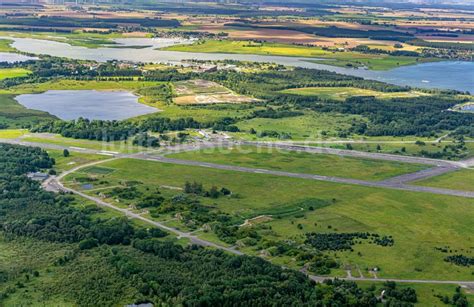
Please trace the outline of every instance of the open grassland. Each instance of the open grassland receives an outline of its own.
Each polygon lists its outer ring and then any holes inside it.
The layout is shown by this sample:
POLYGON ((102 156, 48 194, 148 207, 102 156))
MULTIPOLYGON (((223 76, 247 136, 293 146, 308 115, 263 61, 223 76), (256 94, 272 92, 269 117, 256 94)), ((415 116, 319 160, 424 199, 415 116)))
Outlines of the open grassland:
POLYGON ((287 44, 275 43, 257 43, 246 41, 214 40, 200 41, 191 45, 179 45, 163 48, 167 50, 187 52, 220 53, 255 54, 260 55, 288 56, 325 59, 317 62, 324 64, 342 66, 350 66, 359 67, 364 66, 374 70, 386 70, 405 65, 411 65, 426 61, 432 61, 432 59, 418 59, 415 57, 408 57, 384 55, 365 54, 354 52, 333 52, 317 47, 299 46, 287 44))
POLYGON ((311 153, 287 151, 262 147, 240 146, 227 149, 219 148, 185 152, 169 155, 170 157, 187 160, 194 160, 221 164, 234 165, 300 173, 305 173, 365 180, 381 180, 407 173, 414 172, 427 168, 426 166, 421 165, 353 158, 334 155, 312 154, 311 153))
POLYGON ((0 69, 0 80, 2 80, 8 78, 22 77, 26 76, 32 72, 28 70, 21 68, 7 68, 3 69, 0 69))
POLYGON ((14 127, 21 127, 33 123, 38 123, 42 121, 54 119, 54 117, 48 113, 40 111, 28 109, 19 104, 13 97, 13 95, 4 94, 0 94, 0 123, 6 124, 7 126, 14 127))
POLYGON ((408 98, 421 96, 426 94, 419 92, 414 91, 402 92, 383 92, 371 90, 352 87, 310 87, 306 88, 302 88, 288 89, 281 92, 288 94, 293 94, 307 96, 317 96, 321 98, 326 99, 340 100, 342 101, 350 97, 357 96, 373 96, 380 99, 403 98, 408 98))
MULTIPOLYGON (((287 213, 264 224, 271 227, 271 232, 261 233, 267 240, 280 240, 291 239, 301 242, 305 233, 313 231, 322 232, 371 232, 393 236, 395 243, 391 248, 372 244, 359 244, 354 247, 355 252, 335 252, 340 264, 357 266, 368 276, 367 268, 380 267, 379 277, 451 279, 468 280, 472 278, 472 269, 451 264, 443 261, 447 254, 442 253, 434 248, 447 246, 454 251, 472 256, 471 246, 474 235, 471 225, 474 215, 473 203, 471 199, 383 189, 378 189, 291 178, 217 170, 207 168, 183 166, 146 161, 124 159, 104 163, 101 167, 115 169, 112 173, 103 176, 106 186, 114 186, 124 181, 140 181, 144 187, 153 188, 163 186, 182 187, 186 181, 199 181, 208 189, 213 185, 230 189, 235 196, 216 199, 202 198, 202 203, 242 219, 258 216, 287 213), (301 204, 310 199, 316 199, 329 204, 313 211, 304 209, 301 204)), ((270 259, 294 267, 293 261, 289 258, 276 258, 270 259)), ((75 177, 83 177, 85 174, 72 174, 66 178, 66 182, 73 182, 75 177)), ((244 251, 259 254, 250 247, 246 247, 244 251)), ((178 195, 182 191, 169 190, 178 195)), ((100 182, 95 188, 101 188, 100 182)))
MULTIPOLYGON (((275 119, 271 118, 254 118, 241 121, 236 124, 240 130, 248 132, 253 128, 255 130, 259 133, 263 131, 275 131, 279 133, 289 133, 292 140, 302 140, 321 139, 322 133, 324 132, 329 136, 337 136, 337 131, 350 128, 351 124, 354 119, 361 120, 365 119, 361 116, 355 115, 347 115, 328 113, 324 113, 308 112, 306 115, 293 117, 279 118, 275 119)), ((241 137, 247 139, 257 139, 257 135, 247 134, 240 134, 241 137)))
POLYGON ((110 142, 78 139, 69 138, 63 137, 59 135, 53 134, 38 134, 30 133, 23 136, 22 139, 23 141, 56 145, 60 146, 69 147, 74 147, 77 149, 88 149, 106 151, 110 152, 131 153, 142 151, 146 148, 135 146, 128 142, 124 141, 112 141, 110 142))
POLYGON ((59 173, 66 171, 78 166, 97 161, 108 159, 111 157, 106 155, 91 154, 74 152, 70 152, 68 157, 64 157, 63 151, 57 150, 47 150, 49 156, 55 159, 54 169, 59 173))
POLYGON ((415 182, 415 184, 425 186, 436 187, 461 190, 474 191, 474 169, 464 169, 430 178, 428 179, 415 182))
MULTIPOLYGON (((447 305, 441 301, 439 297, 447 296, 451 299, 456 292, 457 285, 433 284, 405 283, 397 283, 397 289, 403 289, 408 287, 412 288, 416 290, 418 302, 414 305, 419 306, 442 307, 446 307, 447 305)), ((356 282, 361 288, 365 288, 374 286, 377 288, 384 286, 382 282, 356 282)), ((467 298, 470 303, 474 303, 474 295, 465 289, 461 289, 461 291, 467 298)), ((382 291, 377 291, 378 294, 382 291)))

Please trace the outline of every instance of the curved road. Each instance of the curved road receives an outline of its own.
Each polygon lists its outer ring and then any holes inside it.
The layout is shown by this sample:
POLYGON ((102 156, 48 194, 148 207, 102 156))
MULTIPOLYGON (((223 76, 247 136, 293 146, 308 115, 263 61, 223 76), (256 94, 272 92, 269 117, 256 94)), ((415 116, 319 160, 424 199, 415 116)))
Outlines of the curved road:
MULTIPOLYGON (((53 176, 43 182, 43 186, 46 190, 54 192, 68 192, 73 193, 94 202, 99 206, 106 207, 120 212, 130 219, 138 219, 151 225, 157 227, 174 234, 179 238, 185 238, 189 239, 191 243, 205 247, 210 247, 218 249, 237 255, 244 255, 244 253, 232 247, 227 247, 196 237, 190 233, 186 233, 174 228, 165 225, 161 223, 142 216, 127 209, 117 207, 98 198, 88 195, 84 193, 64 186, 61 182, 62 179, 71 174, 83 168, 115 160, 120 158, 113 158, 104 160, 97 161, 79 166, 64 172, 58 176, 53 176)), ((397 279, 379 278, 361 278, 350 277, 346 278, 338 278, 343 280, 360 281, 371 281, 375 282, 392 281, 403 283, 443 284, 455 284, 463 286, 474 287, 474 281, 458 281, 436 280, 397 279)), ((319 276, 308 274, 303 270, 300 270, 311 279, 317 282, 321 282, 328 279, 332 279, 333 277, 319 276)))
MULTIPOLYGON (((226 247, 197 237, 193 235, 165 225, 161 223, 142 216, 127 209, 117 207, 98 198, 91 196, 79 191, 64 186, 61 181, 66 176, 84 168, 100 164, 122 158, 134 158, 150 160, 168 163, 175 163, 188 165, 203 164, 195 161, 187 161, 172 159, 161 157, 151 157, 141 153, 130 155, 121 155, 108 159, 89 163, 78 166, 62 173, 58 176, 52 176, 43 182, 43 186, 47 191, 60 192, 60 191, 73 193, 94 202, 99 206, 106 207, 120 212, 131 219, 138 219, 155 227, 157 227, 174 234, 179 238, 188 238, 192 244, 219 249, 237 255, 244 255, 244 253, 232 247, 226 247)), ((470 287, 474 287, 474 281, 458 281, 436 280, 397 279, 377 278, 361 278, 350 277, 346 278, 339 278, 344 280, 361 281, 393 281, 403 283, 445 284, 456 284, 470 287)), ((332 277, 319 276, 308 274, 302 270, 309 278, 317 282, 321 282, 332 277)), ((298 175, 311 176, 311 179, 316 179, 313 175, 299 174, 280 172, 276 172, 283 176, 300 177, 298 175)), ((273 171, 244 168, 237 171, 254 172, 252 173, 268 172, 273 173, 273 171)), ((234 167, 223 165, 206 164, 205 167, 215 167, 221 169, 227 169, 234 170, 234 167)), ((325 177, 326 180, 331 181, 338 180, 331 177, 325 177)), ((315 176, 318 177, 323 177, 325 176, 315 176)), ((367 183, 374 184, 369 182, 364 182, 367 183)))

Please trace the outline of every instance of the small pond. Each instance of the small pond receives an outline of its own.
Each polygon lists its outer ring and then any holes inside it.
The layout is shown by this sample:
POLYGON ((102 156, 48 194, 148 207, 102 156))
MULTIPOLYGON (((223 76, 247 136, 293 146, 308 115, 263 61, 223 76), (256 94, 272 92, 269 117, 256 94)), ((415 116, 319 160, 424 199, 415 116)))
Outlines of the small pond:
POLYGON ((138 103, 138 97, 130 92, 122 91, 106 91, 84 90, 51 90, 46 92, 38 94, 26 94, 20 95, 15 98, 20 104, 30 109, 38 110, 47 112, 63 120, 71 120, 81 118, 104 120, 121 120, 160 111, 158 109, 138 103))

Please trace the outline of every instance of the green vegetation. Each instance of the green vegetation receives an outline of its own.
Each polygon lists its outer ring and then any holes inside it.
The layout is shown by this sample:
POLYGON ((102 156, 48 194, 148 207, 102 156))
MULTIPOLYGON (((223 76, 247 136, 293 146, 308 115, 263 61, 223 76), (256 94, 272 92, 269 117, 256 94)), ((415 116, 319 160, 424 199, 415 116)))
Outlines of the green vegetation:
POLYGON ((242 147, 235 147, 228 149, 208 149, 197 151, 190 151, 170 155, 170 157, 187 160, 194 160, 222 164, 243 166, 300 173, 305 173, 330 176, 368 180, 381 180, 406 173, 415 172, 428 167, 421 165, 353 158, 334 155, 314 154, 302 152, 294 152, 262 147, 256 147, 244 146, 242 147))
POLYGON ((0 80, 8 78, 22 77, 26 76, 32 72, 28 70, 21 68, 7 68, 5 69, 0 69, 0 80))
POLYGON ((256 140, 263 138, 262 132, 268 132, 273 131, 279 133, 274 136, 265 136, 268 138, 280 139, 287 135, 293 140, 318 140, 325 136, 330 137, 337 137, 340 131, 349 130, 354 121, 365 121, 364 117, 355 115, 343 115, 335 113, 320 113, 307 111, 305 115, 292 117, 280 118, 259 118, 245 119, 236 123, 236 126, 242 131, 247 133, 237 135, 243 138, 256 140), (251 135, 252 128, 256 133, 251 135))
POLYGON ((415 184, 424 186, 437 187, 449 189, 453 189, 470 191, 474 191, 474 169, 463 169, 453 172, 447 173, 442 175, 419 181, 415 182, 415 184))
POLYGON ((354 96, 373 96, 377 98, 383 99, 398 98, 406 98, 415 97, 426 94, 419 92, 391 92, 391 93, 351 87, 309 87, 307 88, 302 88, 290 89, 282 91, 282 93, 289 94, 293 94, 309 96, 317 96, 323 99, 331 99, 343 101, 348 98, 354 96))
POLYGON ((70 155, 66 157, 64 156, 63 151, 57 150, 47 150, 49 156, 55 160, 54 170, 58 173, 72 169, 81 165, 110 158, 110 156, 103 155, 89 154, 73 152, 70 152, 70 155))
POLYGON ((27 126, 54 119, 54 117, 48 113, 40 111, 32 110, 26 108, 21 105, 14 99, 12 95, 0 95, 0 127, 4 128, 9 127, 14 127, 18 128, 27 126))
MULTIPOLYGON (((212 186, 225 187, 233 193, 229 196, 216 198, 198 197, 199 202, 208 208, 205 217, 213 217, 210 213, 227 216, 233 226, 262 214, 271 215, 282 214, 282 218, 273 218, 256 224, 248 230, 257 233, 255 245, 242 244, 242 251, 257 255, 265 251, 272 253, 273 248, 288 238, 303 243, 306 233, 370 232, 385 236, 392 236, 395 243, 390 247, 371 244, 359 244, 353 247, 354 251, 336 252, 337 262, 341 265, 357 266, 369 277, 369 268, 379 267, 378 277, 419 278, 470 279, 472 269, 465 267, 458 267, 443 261, 447 255, 434 248, 449 245, 452 250, 469 251, 470 242, 465 239, 473 236, 470 221, 474 218, 470 199, 401 191, 379 189, 257 174, 252 174, 134 160, 118 160, 105 163, 101 167, 116 169, 113 173, 97 177, 93 188, 103 188, 115 186, 127 181, 141 182, 140 191, 162 186, 167 187, 182 187, 186 181, 202 183, 204 189, 209 190, 212 186), (302 209, 291 211, 291 206, 302 209), (309 199, 317 200, 306 205, 309 199), (321 202, 329 205, 319 206, 321 202)), ((286 255, 275 253, 271 259, 276 263, 299 268, 305 261, 295 261, 286 255)), ((162 188, 161 192, 163 196, 171 198, 182 193, 177 189, 162 188)), ((83 177, 85 174, 72 174, 65 179, 78 189, 82 188, 74 183, 74 178, 83 177)), ((195 216, 190 218, 198 227, 200 219, 199 211, 191 211, 195 216)), ((163 212, 156 217, 160 220, 167 220, 171 217, 163 212)), ((218 223, 216 230, 226 225, 218 223)), ((181 224, 182 229, 186 229, 186 224, 181 224)))
POLYGON ((301 57, 330 59, 318 63, 330 65, 359 67, 366 66, 370 69, 377 70, 388 70, 400 66, 411 65, 426 61, 433 61, 429 59, 419 59, 415 57, 367 54, 354 52, 341 52, 325 50, 319 47, 313 47, 292 45, 288 44, 262 42, 264 43, 256 43, 249 41, 211 40, 204 40, 191 45, 179 45, 163 48, 166 50, 189 52, 220 53, 254 54, 261 55, 290 56, 301 57))
POLYGON ((11 46, 12 40, 4 39, 0 39, 0 52, 13 52, 17 50, 11 46))
POLYGON ((26 132, 27 134, 27 130, 19 129, 0 129, 0 139, 14 139, 23 136, 26 132))

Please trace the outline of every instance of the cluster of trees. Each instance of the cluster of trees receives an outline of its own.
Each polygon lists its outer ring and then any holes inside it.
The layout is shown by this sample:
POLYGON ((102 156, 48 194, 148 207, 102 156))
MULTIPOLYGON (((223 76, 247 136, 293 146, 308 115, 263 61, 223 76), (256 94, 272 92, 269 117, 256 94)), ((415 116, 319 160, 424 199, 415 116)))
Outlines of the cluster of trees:
POLYGON ((143 132, 136 135, 133 140, 133 145, 135 145, 145 147, 160 147, 160 140, 158 137, 152 136, 145 132, 143 132))
POLYGON ((409 287, 401 289, 397 289, 396 283, 392 281, 388 281, 384 283, 383 291, 385 291, 383 297, 384 302, 386 306, 397 306, 401 302, 409 303, 408 305, 414 304, 418 302, 417 295, 415 289, 409 287))
POLYGON ((151 87, 147 87, 140 89, 137 93, 143 96, 149 97, 155 102, 159 101, 160 102, 164 102, 168 104, 172 103, 173 96, 173 92, 172 88, 170 84, 162 84, 155 86, 151 87))
POLYGON ((366 135, 373 136, 389 135, 394 136, 414 135, 423 136, 430 136, 435 135, 437 131, 455 130, 459 127, 463 127, 471 126, 474 119, 474 114, 458 112, 450 112, 446 110, 465 100, 459 98, 443 96, 419 96, 421 97, 408 98, 378 99, 374 97, 351 97, 346 99, 345 103, 335 102, 329 102, 317 104, 305 105, 321 112, 336 112, 346 114, 357 114, 365 116, 370 120, 365 130, 359 131, 366 135))
POLYGON ((419 53, 415 51, 399 50, 395 50, 393 51, 376 48, 370 48, 369 46, 365 45, 359 45, 351 49, 353 51, 369 54, 386 54, 394 56, 408 56, 415 57, 420 56, 420 53, 419 53))
POLYGON ((139 122, 125 121, 114 121, 92 120, 81 118, 71 121, 50 121, 39 124, 31 129, 32 132, 47 132, 60 134, 65 137, 103 141, 115 141, 126 140, 130 137, 137 135, 135 139, 137 144, 141 144, 147 146, 155 147, 159 145, 159 140, 145 133, 149 131, 162 133, 168 131, 184 130, 188 128, 198 128, 207 127, 212 124, 203 124, 196 121, 192 118, 181 118, 173 120, 168 118, 158 117, 154 117, 145 119, 139 122))
POLYGON ((459 285, 455 290, 455 294, 453 295, 451 299, 446 295, 445 296, 435 295, 436 296, 440 299, 440 301, 447 305, 455 306, 460 307, 469 307, 469 302, 467 299, 466 295, 465 295, 461 292, 461 288, 459 285))
POLYGON ((383 246, 391 246, 395 243, 391 236, 386 236, 380 237, 380 235, 375 233, 365 233, 361 232, 347 233, 313 233, 306 233, 306 238, 305 243, 310 245, 320 251, 341 251, 346 250, 353 251, 352 246, 365 240, 369 240, 369 243, 371 243, 383 246))
POLYGON ((218 198, 221 196, 226 196, 231 194, 230 190, 224 187, 220 188, 219 190, 216 186, 212 186, 207 192, 204 188, 202 184, 195 181, 191 183, 187 181, 184 185, 184 192, 190 194, 213 198, 218 198))
POLYGON ((48 156, 46 152, 38 148, 25 147, 13 145, 1 144, 0 149, 0 187, 3 192, 0 196, 0 229, 8 236, 26 236, 54 242, 79 242, 83 240, 94 240, 101 244, 127 244, 134 236, 134 230, 126 219, 102 220, 92 220, 86 212, 76 210, 69 205, 74 199, 68 195, 57 195, 44 191, 37 182, 31 180, 24 174, 44 169, 51 168, 55 161, 48 156))
POLYGON ((84 28, 114 28, 121 27, 125 24, 130 25, 138 25, 144 27, 176 27, 180 25, 179 21, 174 19, 166 19, 134 18, 110 18, 98 19, 62 17, 56 17, 42 16, 40 17, 32 17, 12 18, 4 17, 0 18, 0 24, 11 25, 17 25, 33 27, 43 27, 50 28, 55 27, 63 28, 70 27, 77 28, 75 27, 84 28))
POLYGON ((303 112, 299 111, 294 111, 286 109, 282 109, 266 108, 268 109, 254 111, 251 116, 253 117, 266 118, 274 118, 272 119, 290 117, 300 116, 304 114, 303 112))
POLYGON ((327 255, 323 255, 321 254, 317 256, 310 254, 310 261, 308 266, 308 270, 313 273, 319 275, 326 275, 330 274, 331 270, 339 267, 339 265, 336 260, 327 255))
POLYGON ((471 265, 474 266, 474 257, 470 257, 459 254, 457 255, 453 255, 447 256, 444 260, 447 262, 449 262, 459 266, 463 266, 470 267, 471 265))

